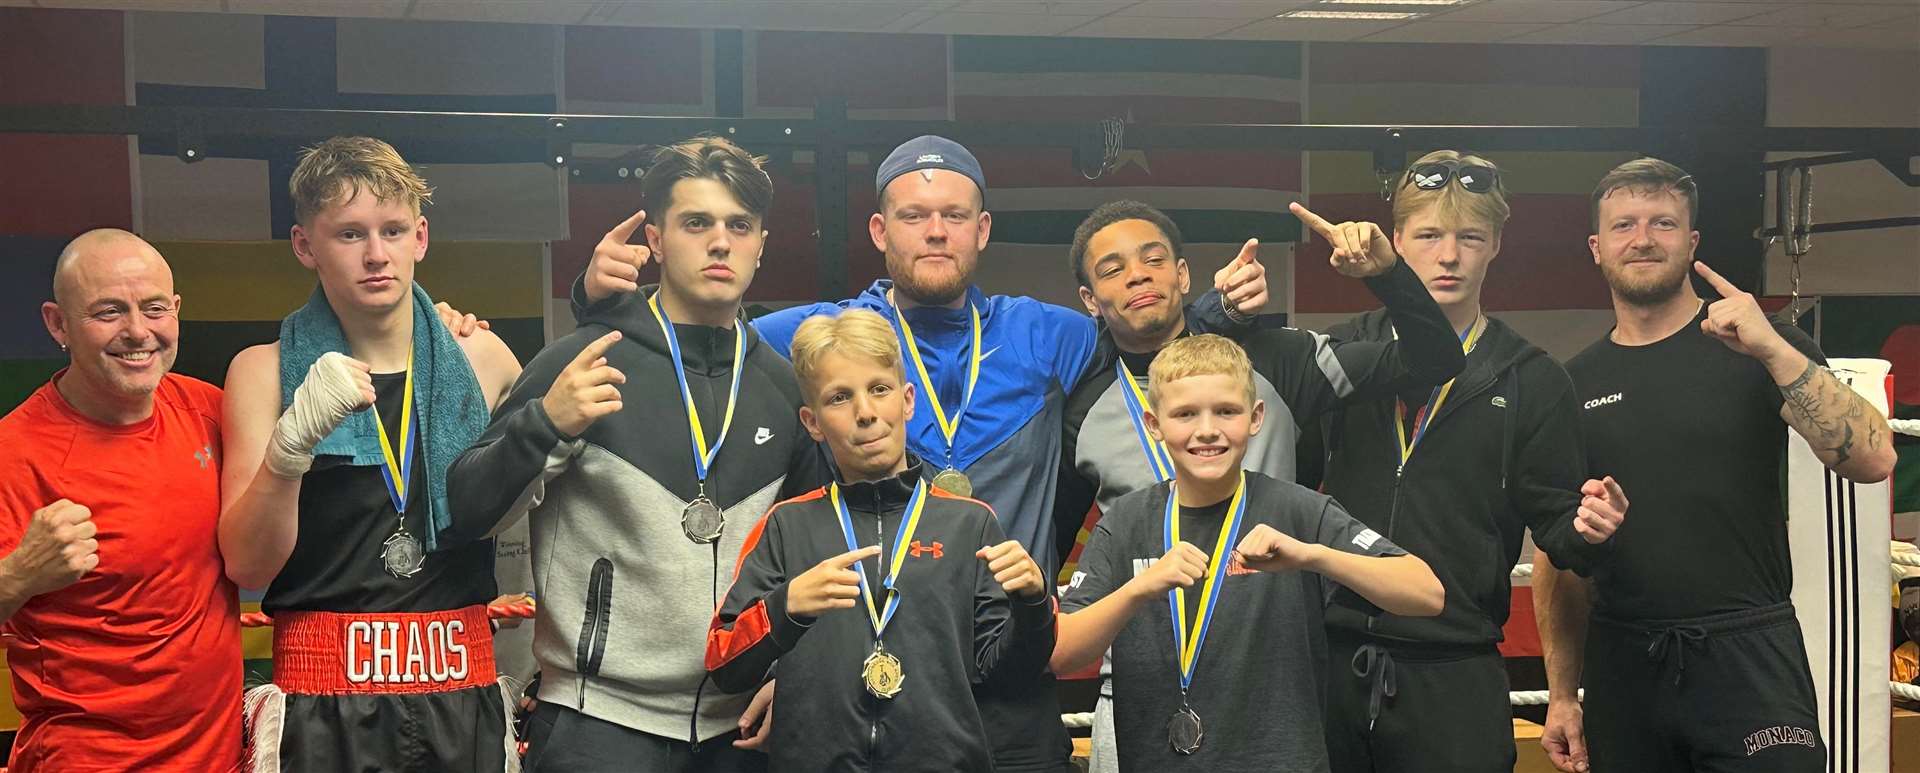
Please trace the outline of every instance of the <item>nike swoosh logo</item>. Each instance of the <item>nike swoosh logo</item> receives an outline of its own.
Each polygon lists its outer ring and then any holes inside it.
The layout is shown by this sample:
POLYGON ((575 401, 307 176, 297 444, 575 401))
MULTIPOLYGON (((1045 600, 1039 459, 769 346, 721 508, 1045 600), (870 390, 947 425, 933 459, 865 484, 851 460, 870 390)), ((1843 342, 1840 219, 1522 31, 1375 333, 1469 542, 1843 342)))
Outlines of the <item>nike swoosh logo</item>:
POLYGON ((762 445, 772 439, 773 433, 767 428, 762 427, 758 429, 754 439, 756 445, 762 445))
POLYGON ((990 357, 1002 347, 997 346, 988 350, 978 358, 983 362, 990 357))

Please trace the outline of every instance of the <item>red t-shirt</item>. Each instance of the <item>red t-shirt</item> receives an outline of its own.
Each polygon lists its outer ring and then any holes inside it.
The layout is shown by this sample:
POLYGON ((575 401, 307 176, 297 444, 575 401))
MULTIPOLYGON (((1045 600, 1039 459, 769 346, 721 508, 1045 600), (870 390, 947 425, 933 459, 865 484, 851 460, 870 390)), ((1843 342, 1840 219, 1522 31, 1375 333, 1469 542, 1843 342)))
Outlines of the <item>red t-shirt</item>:
POLYGON ((240 758, 242 675, 237 589, 225 576, 218 543, 221 390, 202 381, 168 374, 155 393, 154 413, 147 420, 125 427, 102 425, 74 411, 50 381, 0 422, 0 556, 15 550, 35 510, 62 498, 90 508, 97 531, 99 566, 70 587, 34 597, 0 627, 23 725, 16 736, 10 765, 13 771, 173 771, 199 773, 237 770, 240 758))

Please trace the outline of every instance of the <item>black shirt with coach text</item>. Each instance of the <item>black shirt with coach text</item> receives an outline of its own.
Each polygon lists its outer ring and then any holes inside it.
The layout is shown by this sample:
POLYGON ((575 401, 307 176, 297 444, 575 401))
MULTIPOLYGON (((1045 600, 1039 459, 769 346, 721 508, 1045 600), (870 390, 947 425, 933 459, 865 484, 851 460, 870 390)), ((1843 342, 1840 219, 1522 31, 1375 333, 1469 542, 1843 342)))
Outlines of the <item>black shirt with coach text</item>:
MULTIPOLYGON (((1308 773, 1328 771, 1322 720, 1326 648, 1322 618, 1332 583, 1311 572, 1256 573, 1235 563, 1228 566, 1187 699, 1204 724, 1203 748, 1189 757, 1171 751, 1166 723, 1182 703, 1170 604, 1161 596, 1138 609, 1112 643, 1114 719, 1120 771, 1180 771, 1269 770, 1308 773)), ((1061 607, 1063 613, 1084 609, 1115 591, 1164 554, 1164 511, 1171 487, 1164 483, 1121 497, 1096 525, 1061 607)), ((1403 551, 1347 514, 1332 498, 1249 470, 1246 510, 1238 533, 1229 538, 1229 549, 1257 525, 1262 523, 1302 541, 1366 556, 1400 555, 1403 551)), ((1181 537, 1210 553, 1215 546, 1197 520, 1204 512, 1223 522, 1227 503, 1182 514, 1181 537)), ((1198 586, 1188 591, 1190 615, 1200 596, 1198 586)), ((1216 539, 1222 523, 1209 529, 1216 539)))
MULTIPOLYGON (((1696 617, 1788 602, 1792 583, 1782 484, 1787 425, 1780 415, 1784 397, 1765 367, 1758 360, 1737 353, 1701 331, 1705 305, 1692 322, 1659 342, 1625 347, 1605 337, 1568 362, 1567 369, 1575 383, 1590 477, 1614 476, 1631 502, 1626 519, 1613 539, 1615 557, 1595 571, 1595 611, 1620 620, 1661 620, 1696 617)), ((1774 328, 1795 348, 1824 365, 1821 349, 1801 330, 1775 321, 1774 328)))

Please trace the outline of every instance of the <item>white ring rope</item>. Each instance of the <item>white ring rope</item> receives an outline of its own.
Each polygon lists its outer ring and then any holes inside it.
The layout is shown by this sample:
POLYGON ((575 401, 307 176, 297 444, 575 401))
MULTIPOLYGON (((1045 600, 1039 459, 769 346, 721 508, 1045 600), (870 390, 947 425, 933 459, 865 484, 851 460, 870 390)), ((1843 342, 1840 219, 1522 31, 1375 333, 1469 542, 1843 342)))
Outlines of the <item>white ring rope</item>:
MULTIPOLYGON (((1535 706, 1548 704, 1548 691, 1514 691, 1509 693, 1510 706, 1535 706)), ((1920 702, 1920 686, 1889 681, 1889 689, 1893 697, 1911 701, 1920 702)), ((1060 715, 1064 727, 1068 729, 1091 728, 1095 714, 1090 712, 1060 715)), ((1584 701, 1584 688, 1580 693, 1580 698, 1584 701)))
POLYGON ((1534 566, 1530 563, 1517 564, 1512 568, 1510 576, 1513 578, 1530 578, 1534 572, 1534 566))
POLYGON ((1920 419, 1890 419, 1889 423, 1893 431, 1899 433, 1914 436, 1920 436, 1920 419))

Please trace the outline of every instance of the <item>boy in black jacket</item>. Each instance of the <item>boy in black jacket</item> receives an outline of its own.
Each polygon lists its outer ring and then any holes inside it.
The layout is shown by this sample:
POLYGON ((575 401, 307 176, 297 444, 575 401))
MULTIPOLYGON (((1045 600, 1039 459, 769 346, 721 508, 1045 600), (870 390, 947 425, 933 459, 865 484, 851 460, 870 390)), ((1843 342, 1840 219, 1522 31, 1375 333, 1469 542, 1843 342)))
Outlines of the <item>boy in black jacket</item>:
POLYGON ((525 770, 579 772, 640 770, 751 773, 765 769, 767 759, 737 735, 755 720, 747 697, 703 693, 706 626, 755 519, 777 500, 818 485, 826 474, 818 452, 798 422, 799 391, 789 366, 740 319, 740 302, 759 265, 773 189, 758 160, 724 139, 697 138, 661 148, 640 187, 654 218, 642 212, 621 225, 623 241, 645 221, 647 248, 662 264, 660 286, 643 290, 646 301, 584 318, 580 329, 548 346, 532 361, 480 440, 454 462, 448 492, 453 509, 507 524, 529 517, 538 606, 534 652, 542 671, 537 705, 527 725, 525 770))
POLYGON ((711 622, 706 663, 721 690, 738 693, 758 687, 780 661, 770 752, 773 770, 983 771, 993 764, 972 688, 983 683, 1038 679, 1053 648, 1053 606, 1040 569, 1016 541, 1006 539, 991 508, 933 487, 919 462, 904 451, 915 392, 904 380, 901 352, 890 323, 872 311, 848 310, 834 317, 817 316, 801 324, 792 343, 793 363, 807 403, 799 412, 810 436, 829 445, 841 480, 773 507, 748 536, 734 584, 711 622))
POLYGON ((1425 564, 1350 517, 1330 497, 1241 468, 1251 438, 1262 430, 1265 404, 1255 397, 1251 362, 1236 344, 1215 335, 1182 338, 1164 349, 1149 368, 1150 431, 1175 467, 1175 479, 1123 496, 1099 522, 1064 599, 1052 665, 1057 671, 1082 667, 1111 646, 1114 721, 1120 771, 1268 770, 1313 773, 1327 770, 1320 724, 1319 658, 1326 652, 1321 616, 1328 595, 1322 578, 1351 587, 1367 601, 1407 615, 1438 614, 1444 590, 1425 564))
MULTIPOLYGON (((1340 252, 1397 253, 1418 273, 1449 319, 1468 357, 1463 371, 1447 384, 1408 390, 1398 397, 1350 406, 1329 421, 1324 491, 1340 500, 1360 520, 1429 561, 1447 588, 1446 609, 1438 618, 1415 619, 1336 608, 1329 615, 1327 742, 1335 773, 1411 770, 1468 773, 1510 770, 1515 762, 1505 668, 1497 648, 1510 607, 1510 573, 1529 527, 1535 542, 1582 573, 1605 555, 1602 546, 1625 516, 1626 498, 1613 480, 1585 480, 1570 378, 1547 354, 1480 309, 1481 281, 1498 252, 1501 229, 1510 213, 1495 167, 1483 158, 1436 150, 1413 163, 1394 193, 1395 229, 1391 240, 1372 222, 1332 224, 1296 205, 1296 212, 1340 252)), ((1330 335, 1355 340, 1393 340, 1396 331, 1384 310, 1375 310, 1330 329, 1330 335)))

